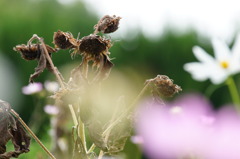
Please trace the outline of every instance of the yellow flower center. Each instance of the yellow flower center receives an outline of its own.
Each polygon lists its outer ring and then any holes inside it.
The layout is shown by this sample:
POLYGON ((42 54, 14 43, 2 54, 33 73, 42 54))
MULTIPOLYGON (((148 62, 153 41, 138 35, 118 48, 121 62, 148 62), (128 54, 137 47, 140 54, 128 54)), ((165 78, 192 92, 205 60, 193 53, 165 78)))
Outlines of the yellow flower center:
POLYGON ((229 63, 226 61, 221 61, 220 64, 222 68, 227 69, 229 67, 229 63))

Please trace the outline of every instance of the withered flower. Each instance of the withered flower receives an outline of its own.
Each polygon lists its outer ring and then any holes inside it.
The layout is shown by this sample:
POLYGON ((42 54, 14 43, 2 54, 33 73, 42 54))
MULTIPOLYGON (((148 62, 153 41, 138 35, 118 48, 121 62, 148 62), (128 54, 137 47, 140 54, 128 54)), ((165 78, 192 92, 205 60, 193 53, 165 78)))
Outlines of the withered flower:
POLYGON ((168 97, 172 97, 174 94, 180 92, 178 91, 182 91, 181 87, 173 83, 173 80, 168 77, 169 76, 163 75, 156 75, 158 76, 153 79, 148 80, 145 82, 150 82, 152 84, 153 88, 152 92, 153 94, 157 94, 161 96, 168 97))
POLYGON ((33 79, 39 76, 43 71, 46 67, 50 72, 53 72, 52 68, 51 68, 49 63, 46 57, 45 51, 49 54, 50 58, 52 53, 57 51, 57 49, 55 49, 44 43, 39 43, 33 44, 31 43, 34 39, 39 38, 34 35, 29 41, 27 45, 23 44, 21 45, 17 45, 17 46, 13 48, 13 50, 19 52, 24 60, 36 60, 38 61, 38 65, 35 69, 35 71, 30 77, 29 82, 33 82, 33 79), (46 47, 46 50, 43 48, 46 47))
POLYGON ((55 32, 54 31, 53 42, 55 45, 55 47, 62 49, 68 49, 77 47, 79 44, 78 42, 73 36, 70 32, 65 32, 58 30, 59 31, 55 32))
POLYGON ((93 66, 96 66, 99 70, 98 77, 96 78, 100 78, 103 79, 107 77, 113 65, 110 60, 109 56, 107 56, 111 53, 108 51, 111 46, 111 41, 108 39, 103 38, 100 36, 94 35, 90 35, 82 38, 80 41, 79 49, 78 49, 80 53, 83 57, 83 61, 87 64, 89 61, 93 61, 93 66))
POLYGON ((122 17, 116 17, 114 14, 113 16, 105 15, 104 17, 99 20, 98 25, 97 23, 94 27, 95 31, 96 34, 97 32, 110 33, 115 32, 118 28, 119 22, 121 18, 122 17))
MULTIPOLYGON (((35 60, 40 58, 41 51, 40 46, 40 44, 35 44, 27 45, 23 44, 21 45, 17 45, 17 46, 13 48, 13 50, 19 52, 21 55, 23 59, 28 60, 35 60)), ((50 55, 52 55, 50 54, 57 51, 57 50, 53 48, 48 45, 46 45, 47 50, 50 55)))
POLYGON ((88 35, 90 36, 86 36, 81 39, 79 49, 80 53, 84 55, 85 56, 92 57, 96 57, 101 55, 102 54, 108 55, 107 54, 109 53, 108 50, 111 46, 111 44, 110 40, 108 40, 96 35, 88 35))

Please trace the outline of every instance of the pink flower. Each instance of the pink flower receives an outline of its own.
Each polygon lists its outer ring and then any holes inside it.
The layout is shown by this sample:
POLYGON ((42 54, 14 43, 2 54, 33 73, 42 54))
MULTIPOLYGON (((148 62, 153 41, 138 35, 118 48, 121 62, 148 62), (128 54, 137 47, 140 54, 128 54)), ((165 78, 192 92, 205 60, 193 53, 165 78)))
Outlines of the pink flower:
POLYGON ((217 112, 213 111, 208 101, 199 95, 188 95, 178 99, 174 102, 170 103, 165 106, 161 106, 154 104, 145 104, 138 110, 137 115, 136 130, 137 134, 143 138, 143 149, 147 156, 153 159, 168 159, 181 158, 193 156, 197 158, 212 159, 224 159, 228 158, 235 159, 240 158, 239 150, 240 146, 240 117, 233 109, 233 107, 227 107, 217 112))
POLYGON ((47 114, 52 115, 57 115, 59 112, 59 108, 53 105, 46 105, 44 108, 44 110, 47 114))
POLYGON ((43 88, 42 84, 38 82, 36 83, 31 83, 26 86, 25 85, 22 89, 22 93, 26 95, 29 95, 34 94, 40 92, 43 88))
POLYGON ((131 143, 139 144, 143 144, 143 142, 144 142, 142 137, 140 136, 136 136, 138 135, 134 136, 131 136, 131 139, 129 139, 133 142, 131 143))

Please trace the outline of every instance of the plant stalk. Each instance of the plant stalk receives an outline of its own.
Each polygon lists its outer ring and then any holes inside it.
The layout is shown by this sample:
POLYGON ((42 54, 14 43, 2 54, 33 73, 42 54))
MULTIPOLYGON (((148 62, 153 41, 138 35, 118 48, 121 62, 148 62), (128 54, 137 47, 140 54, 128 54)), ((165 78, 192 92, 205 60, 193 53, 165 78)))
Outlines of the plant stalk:
POLYGON ((99 154, 98 159, 102 159, 102 158, 104 155, 104 151, 101 150, 99 154))
POLYGON ((240 97, 235 83, 232 77, 229 77, 226 81, 226 83, 228 86, 232 99, 233 102, 235 107, 237 110, 238 111, 240 112, 240 97))
POLYGON ((84 150, 87 154, 87 151, 86 139, 85 134, 85 128, 84 124, 81 120, 79 116, 79 120, 78 124, 79 122, 78 131, 79 134, 78 134, 82 141, 84 149, 84 150))

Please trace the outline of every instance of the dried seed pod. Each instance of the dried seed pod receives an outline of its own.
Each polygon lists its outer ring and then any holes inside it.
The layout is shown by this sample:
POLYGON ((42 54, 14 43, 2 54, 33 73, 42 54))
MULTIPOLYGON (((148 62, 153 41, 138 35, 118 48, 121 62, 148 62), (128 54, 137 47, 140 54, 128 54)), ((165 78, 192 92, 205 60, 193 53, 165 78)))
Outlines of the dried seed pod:
POLYGON ((54 32, 53 41, 53 42, 57 48, 64 49, 68 49, 73 48, 78 46, 78 41, 75 39, 74 39, 73 35, 69 32, 63 32, 59 30, 56 32, 54 32))
POLYGON ((95 31, 96 34, 97 32, 110 33, 115 32, 118 28, 119 22, 121 18, 122 17, 116 17, 114 14, 113 16, 105 15, 104 17, 99 20, 98 25, 97 23, 94 27, 95 31))
POLYGON ((80 50, 81 54, 85 54, 87 56, 99 56, 101 54, 107 54, 108 52, 108 50, 111 46, 110 40, 104 39, 102 37, 95 35, 88 35, 90 36, 86 36, 81 39, 79 47, 79 52, 80 50))
POLYGON ((155 93, 156 95, 156 93, 161 95, 165 97, 172 97, 174 94, 180 92, 178 91, 182 91, 181 87, 173 83, 173 80, 168 77, 169 76, 163 75, 156 75, 158 76, 153 79, 147 80, 147 82, 151 82, 152 83, 154 88, 153 89, 153 94, 155 93))
MULTIPOLYGON (((32 60, 39 59, 41 54, 40 44, 35 44, 27 45, 23 44, 21 45, 17 45, 17 46, 13 48, 13 50, 19 52, 21 55, 23 59, 28 60, 32 60)), ((53 48, 48 45, 46 45, 47 50, 49 54, 50 54, 57 51, 57 50, 53 48)))

